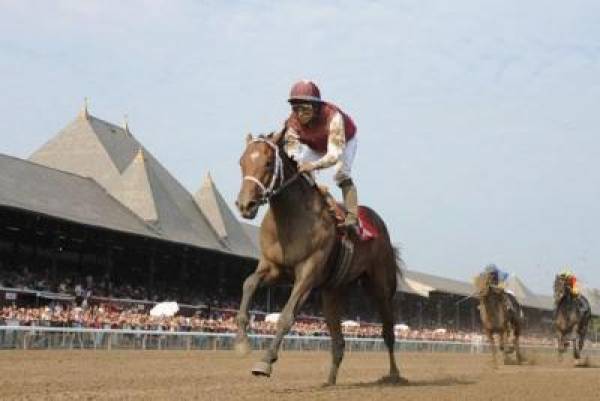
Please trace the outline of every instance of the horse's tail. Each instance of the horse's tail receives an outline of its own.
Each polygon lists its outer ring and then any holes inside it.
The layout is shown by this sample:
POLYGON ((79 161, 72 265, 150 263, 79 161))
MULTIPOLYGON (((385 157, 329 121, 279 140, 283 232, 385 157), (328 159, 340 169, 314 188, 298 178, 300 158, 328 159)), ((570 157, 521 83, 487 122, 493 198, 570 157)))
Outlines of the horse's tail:
POLYGON ((406 269, 406 265, 403 259, 402 259, 400 250, 399 246, 394 246, 392 245, 393 252, 397 270, 399 278, 404 278, 404 270, 406 269))

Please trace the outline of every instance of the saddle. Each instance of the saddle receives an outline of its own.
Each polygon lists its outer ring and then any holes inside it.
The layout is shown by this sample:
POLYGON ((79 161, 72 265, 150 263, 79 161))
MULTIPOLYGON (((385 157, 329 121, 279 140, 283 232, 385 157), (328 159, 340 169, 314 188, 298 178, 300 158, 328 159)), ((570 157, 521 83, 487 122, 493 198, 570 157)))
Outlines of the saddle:
MULTIPOLYGON (((327 187, 319 184, 317 187, 327 203, 329 211, 336 222, 338 237, 342 238, 348 235, 348 231, 343 226, 348 211, 343 204, 337 201, 329 191, 327 187)), ((366 241, 379 237, 379 232, 375 225, 371 222, 365 209, 363 206, 359 206, 358 211, 358 220, 359 222, 357 236, 359 240, 366 241)))
POLYGON ((508 312, 512 315, 519 318, 523 318, 523 312, 521 306, 515 296, 515 295, 508 291, 504 290, 503 290, 505 297, 505 304, 508 312))

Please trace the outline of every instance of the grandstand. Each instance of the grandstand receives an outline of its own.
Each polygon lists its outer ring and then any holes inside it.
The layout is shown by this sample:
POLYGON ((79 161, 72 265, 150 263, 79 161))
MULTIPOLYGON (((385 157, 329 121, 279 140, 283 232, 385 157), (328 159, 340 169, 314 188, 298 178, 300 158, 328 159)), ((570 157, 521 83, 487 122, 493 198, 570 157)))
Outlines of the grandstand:
MULTIPOLYGON (((47 305, 63 303, 81 304, 83 299, 100 310, 99 304, 130 305, 142 313, 158 301, 175 300, 183 304, 182 314, 189 316, 209 316, 216 310, 228 319, 237 306, 243 280, 255 266, 258 255, 258 227, 240 222, 224 200, 209 173, 195 195, 189 193, 134 136, 127 125, 119 126, 95 117, 84 107, 72 122, 25 160, 0 154, 0 306, 15 308, 37 308, 41 315, 47 305)), ((479 330, 479 320, 473 286, 469 283, 436 276, 408 269, 400 283, 397 301, 399 321, 420 329, 448 328, 457 332, 479 330)), ((546 330, 551 320, 553 304, 551 297, 534 294, 515 276, 507 284, 525 308, 529 330, 546 330)), ((280 310, 289 292, 289 287, 282 285, 274 288, 262 290, 257 296, 257 314, 280 310)), ((359 294, 351 297, 346 316, 363 322, 372 322, 375 315, 359 294)), ((588 291, 594 313, 600 312, 600 292, 588 291)), ((314 295, 304 313, 317 316, 319 309, 314 295)))

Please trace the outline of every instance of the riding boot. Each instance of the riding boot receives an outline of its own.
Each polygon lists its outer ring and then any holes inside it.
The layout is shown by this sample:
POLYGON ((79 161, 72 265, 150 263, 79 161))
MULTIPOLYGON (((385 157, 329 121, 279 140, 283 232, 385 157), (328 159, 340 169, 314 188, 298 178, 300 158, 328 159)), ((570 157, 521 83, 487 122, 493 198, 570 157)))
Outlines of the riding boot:
POLYGON ((358 207, 357 190, 351 178, 348 178, 340 183, 339 185, 342 191, 345 206, 347 210, 347 214, 344 221, 343 226, 349 228, 358 229, 358 207))

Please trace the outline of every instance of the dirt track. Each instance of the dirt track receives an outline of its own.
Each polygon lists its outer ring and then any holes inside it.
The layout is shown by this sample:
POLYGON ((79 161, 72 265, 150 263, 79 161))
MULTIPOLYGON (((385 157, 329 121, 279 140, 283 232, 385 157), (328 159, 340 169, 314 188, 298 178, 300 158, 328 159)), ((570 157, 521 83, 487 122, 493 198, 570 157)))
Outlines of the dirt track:
POLYGON ((398 386, 378 384, 377 380, 388 370, 385 353, 348 353, 340 371, 339 385, 334 388, 322 388, 321 383, 326 379, 329 357, 328 353, 284 352, 274 368, 273 376, 269 379, 252 377, 249 372, 251 365, 261 354, 255 353, 239 359, 234 352, 122 351, 0 351, 0 400, 7 400, 300 400, 304 401, 319 400, 369 401, 374 400, 495 400, 562 400, 600 400, 600 369, 596 367, 586 368, 573 368, 569 359, 559 364, 553 357, 538 358, 532 366, 502 366, 495 371, 491 368, 488 355, 476 356, 461 354, 403 354, 399 358, 402 374, 410 381, 409 385, 398 386))

